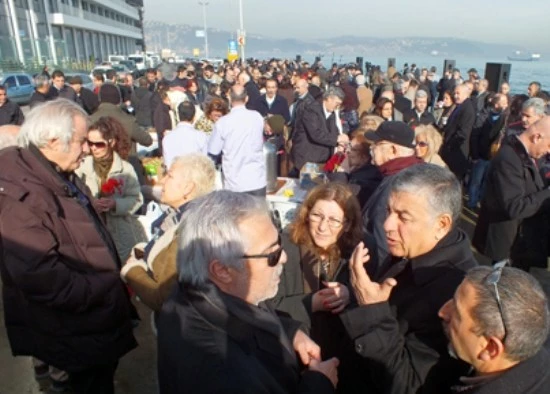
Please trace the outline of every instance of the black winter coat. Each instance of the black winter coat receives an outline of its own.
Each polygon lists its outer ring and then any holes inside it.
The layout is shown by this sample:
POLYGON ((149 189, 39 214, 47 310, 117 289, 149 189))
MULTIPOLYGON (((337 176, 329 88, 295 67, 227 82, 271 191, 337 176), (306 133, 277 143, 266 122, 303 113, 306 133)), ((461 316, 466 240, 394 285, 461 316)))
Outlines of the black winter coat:
POLYGON ((248 100, 246 104, 246 108, 250 110, 256 110, 256 104, 260 98, 261 94, 256 84, 251 80, 245 84, 245 88, 247 92, 248 98, 248 100))
POLYGON ((467 236, 462 230, 455 228, 440 241, 433 250, 423 255, 409 260, 390 257, 391 264, 385 264, 388 270, 372 280, 381 283, 388 278, 395 278, 397 282, 388 301, 354 308, 340 314, 349 336, 354 340, 357 353, 363 357, 363 389, 365 393, 387 393, 396 394, 430 393, 437 394, 448 392, 450 385, 469 370, 466 364, 451 357, 448 352, 448 341, 444 333, 438 312, 442 305, 452 298, 456 289, 462 281, 467 271, 477 265, 470 248, 470 243, 467 236))
POLYGON ((498 152, 491 162, 486 177, 485 192, 473 239, 473 244, 479 252, 495 261, 511 257, 514 265, 526 269, 530 266, 546 266, 548 242, 547 214, 550 208, 550 190, 545 188, 539 172, 532 160, 527 154, 525 148, 516 136, 509 136, 504 139, 498 152))
POLYGON ((24 120, 24 116, 22 111, 17 103, 13 102, 8 99, 0 108, 0 126, 7 125, 21 125, 24 120))
POLYGON ((295 104, 298 106, 296 110, 295 121, 292 137, 291 157, 295 167, 300 170, 306 162, 321 163, 325 163, 333 153, 336 146, 339 133, 333 118, 326 119, 322 104, 318 103, 309 93, 295 104), (332 119, 332 122, 327 121, 332 119))
POLYGON ((504 131, 506 116, 502 113, 497 120, 494 122, 490 113, 481 126, 481 127, 473 129, 470 140, 470 148, 471 158, 474 160, 480 159, 487 160, 491 160, 491 146, 501 135, 504 131))
POLYGON ((301 375, 291 341, 300 325, 290 319, 278 317, 269 306, 261 304, 257 307, 222 292, 213 283, 209 283, 201 290, 178 286, 173 295, 164 303, 158 319, 158 368, 160 394, 201 393, 253 394, 260 393, 284 394, 289 393, 332 393, 334 389, 329 380, 319 372, 307 371, 301 375))
POLYGON ((154 111, 153 102, 153 97, 154 93, 150 92, 147 88, 143 87, 139 87, 134 90, 131 97, 131 103, 134 109, 135 113, 136 120, 141 127, 148 128, 153 125, 153 115, 154 111))
POLYGON ((412 127, 415 127, 419 125, 435 125, 435 118, 432 113, 427 110, 424 111, 419 118, 415 109, 414 108, 407 111, 403 113, 403 121, 412 127))
POLYGON ((329 181, 346 183, 350 185, 357 185, 359 189, 356 195, 359 201, 361 208, 363 208, 372 194, 373 194, 382 181, 382 175, 377 167, 370 163, 368 163, 348 173, 338 172, 328 174, 329 181))
POLYGON ((97 96, 90 90, 82 86, 80 93, 77 97, 77 103, 82 106, 83 109, 90 115, 94 113, 98 109, 99 105, 99 101, 97 96))
POLYGON ((550 386, 550 370, 548 366, 550 363, 550 357, 547 350, 543 348, 534 356, 501 373, 498 377, 489 380, 484 384, 467 388, 463 386, 457 386, 461 389, 454 391, 458 393, 477 394, 547 394, 550 386))
POLYGON ((459 180, 462 180, 466 174, 468 168, 468 164, 470 140, 470 136, 476 117, 475 109, 471 99, 466 99, 463 103, 458 106, 450 116, 448 121, 444 129, 444 140, 440 151, 440 155, 452 172, 456 175, 459 180))
POLYGON ((32 146, 28 149, 6 148, 0 152, 0 164, 3 170, 0 176, 0 234, 2 241, 0 268, 3 284, 3 298, 6 328, 13 355, 34 356, 47 363, 70 373, 117 362, 120 357, 136 347, 131 320, 136 314, 119 274, 120 264, 113 240, 91 204, 87 187, 73 174, 68 176, 82 193, 76 193, 36 148, 32 146))

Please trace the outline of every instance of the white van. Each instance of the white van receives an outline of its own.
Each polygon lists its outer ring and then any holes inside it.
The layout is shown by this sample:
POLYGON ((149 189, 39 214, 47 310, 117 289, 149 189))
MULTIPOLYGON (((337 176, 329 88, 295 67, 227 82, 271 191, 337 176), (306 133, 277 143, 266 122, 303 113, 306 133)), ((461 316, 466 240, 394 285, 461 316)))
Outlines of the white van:
POLYGON ((112 64, 117 64, 121 61, 127 60, 126 59, 126 57, 122 55, 109 55, 108 58, 108 62, 112 64))
POLYGON ((145 56, 141 54, 134 54, 132 55, 128 55, 127 58, 128 60, 132 60, 135 62, 137 70, 143 71, 144 70, 147 68, 145 62, 145 56))

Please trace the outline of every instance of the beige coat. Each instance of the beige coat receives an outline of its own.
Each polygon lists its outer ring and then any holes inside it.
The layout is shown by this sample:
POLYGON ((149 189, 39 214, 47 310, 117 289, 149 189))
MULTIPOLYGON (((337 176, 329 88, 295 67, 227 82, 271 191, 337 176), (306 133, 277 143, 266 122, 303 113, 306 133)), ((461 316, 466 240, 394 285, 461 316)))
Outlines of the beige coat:
MULTIPOLYGON (((124 182, 120 192, 117 191, 113 196, 116 204, 116 208, 106 214, 106 223, 107 227, 114 239, 121 262, 125 262, 135 244, 145 241, 146 237, 142 227, 137 218, 133 215, 140 207, 143 203, 143 198, 135 171, 131 164, 123 160, 115 152, 113 162, 107 178, 115 178, 124 182)), ((100 189, 99 180, 93 168, 93 157, 88 155, 76 173, 83 180, 88 187, 95 198, 100 198, 100 189)))
POLYGON ((359 86, 357 89, 357 95, 359 103, 358 113, 359 118, 364 112, 368 113, 373 105, 373 91, 365 86, 359 86))

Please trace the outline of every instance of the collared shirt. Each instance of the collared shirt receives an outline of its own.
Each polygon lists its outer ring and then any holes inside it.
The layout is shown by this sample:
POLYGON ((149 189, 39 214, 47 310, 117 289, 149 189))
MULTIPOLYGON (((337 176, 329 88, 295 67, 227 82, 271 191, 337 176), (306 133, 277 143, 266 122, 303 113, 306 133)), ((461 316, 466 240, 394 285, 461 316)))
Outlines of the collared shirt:
POLYGON ((176 127, 163 138, 162 142, 164 159, 166 167, 169 168, 175 157, 193 153, 200 153, 207 154, 208 135, 196 129, 190 124, 186 122, 180 122, 176 127))
POLYGON ((272 107, 274 100, 275 102, 276 95, 271 98, 269 98, 266 94, 265 99, 267 103, 269 108, 271 108, 271 105, 272 107))
POLYGON ((216 157, 222 152, 222 166, 224 178, 224 188, 231 191, 244 192, 260 189, 266 186, 266 170, 263 149, 263 136, 264 120, 258 112, 246 109, 243 104, 232 108, 229 114, 222 117, 216 123, 208 144, 208 153, 216 157))

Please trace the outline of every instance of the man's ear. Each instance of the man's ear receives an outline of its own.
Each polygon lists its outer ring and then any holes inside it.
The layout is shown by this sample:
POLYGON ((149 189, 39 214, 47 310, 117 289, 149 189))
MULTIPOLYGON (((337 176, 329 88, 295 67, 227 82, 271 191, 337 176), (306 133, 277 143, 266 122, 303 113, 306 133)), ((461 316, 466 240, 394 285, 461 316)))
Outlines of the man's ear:
POLYGON ((233 280, 232 276, 229 270, 229 268, 224 265, 218 260, 214 260, 209 263, 208 268, 209 273, 212 280, 216 283, 226 284, 230 284, 233 280))
POLYGON ((501 356, 504 352, 504 346, 501 339, 496 337, 490 336, 487 340, 485 347, 481 352, 479 356, 480 359, 486 362, 493 360, 501 356))

